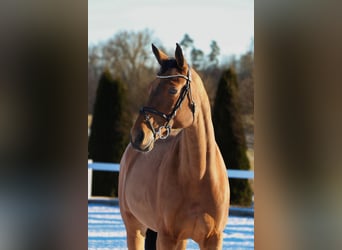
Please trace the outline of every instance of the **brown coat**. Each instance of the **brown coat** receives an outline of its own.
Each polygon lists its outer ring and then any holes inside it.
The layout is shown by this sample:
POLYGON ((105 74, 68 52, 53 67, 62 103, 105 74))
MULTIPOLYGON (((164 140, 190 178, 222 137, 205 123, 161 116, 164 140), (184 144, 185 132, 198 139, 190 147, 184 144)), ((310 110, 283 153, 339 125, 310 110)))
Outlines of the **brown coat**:
MULTIPOLYGON (((216 143, 211 119, 210 104, 201 79, 195 71, 186 65, 181 49, 177 44, 176 55, 176 64, 182 67, 164 69, 163 75, 171 75, 184 74, 191 69, 191 90, 170 122, 172 127, 170 136, 166 140, 161 140, 153 133, 151 126, 158 128, 165 122, 162 117, 151 113, 148 117, 149 121, 141 114, 134 125, 131 134, 132 139, 123 156, 120 164, 119 193, 120 209, 126 228, 128 249, 144 250, 144 238, 147 227, 158 232, 157 249, 185 249, 186 239, 190 238, 197 242, 201 249, 222 249, 222 233, 227 221, 229 204, 229 185, 224 162, 216 143), (193 115, 190 107, 191 101, 196 102, 196 108, 193 115)), ((184 85, 185 80, 180 77, 158 79, 152 82, 150 97, 148 105, 157 108, 161 112, 170 113, 184 85), (169 88, 176 89, 178 95, 170 94, 169 88)), ((167 56, 153 46, 153 51, 162 67, 165 60, 169 60, 167 56)))

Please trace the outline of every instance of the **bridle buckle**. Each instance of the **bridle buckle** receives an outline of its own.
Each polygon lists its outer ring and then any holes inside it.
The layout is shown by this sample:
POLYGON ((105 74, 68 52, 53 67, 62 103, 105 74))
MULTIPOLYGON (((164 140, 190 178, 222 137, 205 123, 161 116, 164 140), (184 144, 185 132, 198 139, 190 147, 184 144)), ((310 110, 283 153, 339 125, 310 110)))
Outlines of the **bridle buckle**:
POLYGON ((158 136, 159 134, 159 138, 164 140, 167 139, 170 134, 171 130, 171 128, 168 124, 167 126, 163 126, 159 127, 157 134, 158 136), (166 134, 164 134, 162 133, 162 129, 166 129, 166 134))

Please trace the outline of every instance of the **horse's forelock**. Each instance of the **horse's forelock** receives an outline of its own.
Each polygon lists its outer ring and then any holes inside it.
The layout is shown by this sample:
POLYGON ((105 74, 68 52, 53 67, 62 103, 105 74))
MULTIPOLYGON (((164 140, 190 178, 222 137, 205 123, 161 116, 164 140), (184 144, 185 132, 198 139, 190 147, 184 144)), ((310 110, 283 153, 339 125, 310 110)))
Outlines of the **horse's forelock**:
POLYGON ((174 58, 170 58, 172 59, 164 60, 161 65, 160 72, 158 73, 162 74, 166 72, 168 70, 172 68, 178 68, 178 66, 176 60, 174 58))

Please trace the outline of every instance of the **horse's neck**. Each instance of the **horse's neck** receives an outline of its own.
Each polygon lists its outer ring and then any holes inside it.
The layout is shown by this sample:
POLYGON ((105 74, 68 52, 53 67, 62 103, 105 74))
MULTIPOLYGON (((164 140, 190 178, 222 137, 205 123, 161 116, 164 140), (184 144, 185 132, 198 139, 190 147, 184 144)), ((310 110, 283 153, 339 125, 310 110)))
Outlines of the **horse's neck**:
POLYGON ((185 129, 182 138, 181 161, 186 164, 187 167, 184 167, 180 170, 185 177, 190 175, 191 177, 196 179, 201 180, 205 174, 207 174, 211 171, 215 164, 214 164, 216 157, 216 145, 214 131, 211 119, 211 115, 210 110, 205 110, 201 109, 193 125, 185 129))

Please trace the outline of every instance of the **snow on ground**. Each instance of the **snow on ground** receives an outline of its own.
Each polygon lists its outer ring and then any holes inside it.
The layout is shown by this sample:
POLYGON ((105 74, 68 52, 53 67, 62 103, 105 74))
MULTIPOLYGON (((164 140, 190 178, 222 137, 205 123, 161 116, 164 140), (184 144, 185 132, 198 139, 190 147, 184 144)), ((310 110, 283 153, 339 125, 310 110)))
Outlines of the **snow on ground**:
MULTIPOLYGON (((126 244, 126 232, 120 213, 118 206, 112 206, 97 204, 88 204, 88 250, 120 250, 127 249, 126 244)), ((254 218, 250 217, 245 217, 229 216, 228 223, 224 231, 223 249, 239 250, 250 249, 254 249, 254 218)), ((199 249, 198 245, 193 240, 188 240, 187 249, 190 250, 199 249)))

